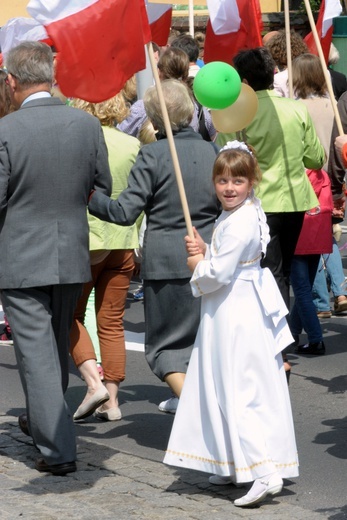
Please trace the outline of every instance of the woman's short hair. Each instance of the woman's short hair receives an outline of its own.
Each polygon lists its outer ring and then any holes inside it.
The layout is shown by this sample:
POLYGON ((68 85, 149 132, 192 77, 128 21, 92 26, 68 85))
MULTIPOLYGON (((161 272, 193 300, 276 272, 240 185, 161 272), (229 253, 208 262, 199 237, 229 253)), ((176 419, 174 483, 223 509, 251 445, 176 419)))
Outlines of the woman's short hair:
POLYGON ((256 91, 269 89, 273 87, 275 64, 270 52, 264 47, 259 47, 253 49, 245 50, 238 53, 234 58, 234 65, 241 78, 241 80, 246 79, 250 87, 256 91))
POLYGON ((81 109, 90 114, 98 118, 102 126, 108 126, 112 127, 125 119, 130 113, 129 107, 125 100, 122 91, 115 96, 105 101, 98 103, 92 103, 79 99, 73 99, 73 106, 76 108, 81 109))
MULTIPOLYGON (((194 111, 194 105, 187 86, 180 81, 171 79, 162 81, 161 85, 171 127, 173 132, 177 132, 183 128, 188 127, 192 119, 194 111)), ((155 86, 151 86, 146 91, 143 99, 146 112, 154 127, 161 134, 166 135, 164 120, 162 113, 156 88, 155 86)))
POLYGON ((303 99, 313 96, 317 96, 322 97, 326 95, 328 91, 326 82, 320 59, 316 56, 308 52, 297 57, 293 61, 293 88, 296 97, 303 99))
MULTIPOLYGON (((287 52, 286 33, 283 29, 278 31, 278 33, 268 40, 265 45, 270 52, 279 70, 284 70, 287 66, 287 52)), ((308 48, 301 35, 293 30, 290 31, 291 52, 291 56, 292 60, 298 56, 304 53, 308 53, 308 48)))
POLYGON ((238 148, 222 149, 217 156, 214 164, 212 177, 214 183, 218 176, 225 175, 232 177, 245 177, 256 186, 261 182, 261 172, 255 154, 254 148, 248 145, 249 152, 238 148))
POLYGON ((5 59, 7 71, 15 77, 21 85, 26 86, 36 85, 45 83, 52 84, 53 80, 53 54, 51 49, 46 43, 26 41, 11 49, 7 54, 5 59))
POLYGON ((163 79, 179 79, 183 81, 187 80, 189 73, 189 58, 186 52, 178 48, 168 47, 163 53, 160 57, 157 66, 161 74, 163 79))

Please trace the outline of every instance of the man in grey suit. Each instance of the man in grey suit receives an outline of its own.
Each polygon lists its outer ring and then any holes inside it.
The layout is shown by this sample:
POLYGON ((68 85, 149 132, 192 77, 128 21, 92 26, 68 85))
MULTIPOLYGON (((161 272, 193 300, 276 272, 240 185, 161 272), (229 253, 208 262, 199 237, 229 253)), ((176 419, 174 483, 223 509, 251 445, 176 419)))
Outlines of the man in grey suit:
MULTIPOLYGON (((88 196, 93 189, 110 195, 111 179, 108 163, 107 151, 99 121, 86 113, 66 106, 58 99, 50 96, 53 74, 52 51, 47 45, 37 42, 24 42, 6 55, 7 77, 13 104, 18 110, 0 120, 0 239, 1 247, 0 278, 1 300, 12 330, 17 361, 26 401, 28 431, 41 454, 34 464, 37 470, 62 475, 76 470, 76 442, 72 417, 64 397, 68 382, 69 333, 77 300, 81 292, 83 283, 91 279, 89 259, 87 210, 88 196)), ((23 421, 20 425, 25 431, 26 425, 23 421)))

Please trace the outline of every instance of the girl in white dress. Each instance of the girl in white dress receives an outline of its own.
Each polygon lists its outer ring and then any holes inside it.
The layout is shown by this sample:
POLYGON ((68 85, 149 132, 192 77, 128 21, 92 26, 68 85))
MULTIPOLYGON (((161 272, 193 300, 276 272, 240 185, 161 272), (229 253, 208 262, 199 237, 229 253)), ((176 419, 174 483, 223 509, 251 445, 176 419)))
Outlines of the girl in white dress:
POLYGON ((216 223, 211 245, 207 246, 195 230, 195 239, 185 237, 188 254, 188 265, 193 273, 191 284, 193 295, 202 298, 200 325, 174 422, 164 462, 171 465, 185 467, 214 474, 209 481, 216 484, 255 482, 246 495, 234 501, 235 506, 251 506, 282 490, 284 478, 298 477, 298 460, 290 401, 281 351, 293 341, 285 316, 288 312, 274 279, 269 269, 260 267, 260 262, 270 238, 265 216, 259 200, 254 195, 253 186, 260 181, 260 171, 252 151, 243 143, 234 141, 225 146, 216 158, 213 173, 213 182, 223 210, 216 223))

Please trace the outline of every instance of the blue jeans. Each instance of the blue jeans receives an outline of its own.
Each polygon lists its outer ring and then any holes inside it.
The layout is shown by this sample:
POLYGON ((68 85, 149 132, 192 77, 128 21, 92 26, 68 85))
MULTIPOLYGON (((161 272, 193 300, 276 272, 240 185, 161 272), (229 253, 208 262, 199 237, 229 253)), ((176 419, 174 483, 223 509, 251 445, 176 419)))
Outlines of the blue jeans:
POLYGON ((344 284, 345 279, 340 252, 337 244, 334 238, 333 243, 333 252, 330 254, 326 254, 322 255, 325 261, 326 267, 326 271, 323 267, 322 257, 320 260, 316 276, 314 281, 312 294, 313 296, 313 301, 317 311, 330 311, 330 297, 327 284, 327 278, 328 278, 332 292, 335 298, 341 295, 345 295, 344 284))
POLYGON ((292 262, 291 271, 291 282, 295 299, 294 305, 290 314, 290 327, 293 335, 299 335, 303 328, 307 334, 309 343, 314 343, 322 341, 322 333, 320 324, 312 298, 312 288, 320 258, 320 255, 295 255, 292 262))

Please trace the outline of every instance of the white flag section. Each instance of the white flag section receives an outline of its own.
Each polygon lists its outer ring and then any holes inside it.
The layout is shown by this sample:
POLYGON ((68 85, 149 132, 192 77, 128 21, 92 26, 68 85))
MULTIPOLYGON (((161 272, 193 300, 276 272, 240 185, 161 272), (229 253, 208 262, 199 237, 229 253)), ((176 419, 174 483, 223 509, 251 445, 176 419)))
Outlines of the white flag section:
POLYGON ((325 7, 323 19, 322 32, 322 37, 325 37, 327 32, 330 28, 331 27, 333 22, 333 18, 337 17, 341 14, 342 10, 342 8, 340 0, 325 0, 325 7))
POLYGON ((209 12, 211 24, 214 32, 217 35, 221 35, 239 31, 241 22, 237 0, 207 0, 207 4, 209 12))
POLYGON ((160 4, 162 3, 157 4, 153 4, 149 2, 146 0, 146 4, 148 19, 150 24, 160 19, 167 11, 171 9, 172 5, 173 4, 160 4))
POLYGON ((48 37, 46 30, 40 23, 33 19, 24 17, 11 18, 5 25, 1 27, 0 34, 0 46, 3 54, 5 57, 7 52, 24 41, 39 41, 46 40, 48 37))
POLYGON ((30 0, 27 7, 28 13, 39 22, 45 25, 63 19, 87 8, 96 3, 99 0, 68 0, 70 1, 62 0, 30 0))

